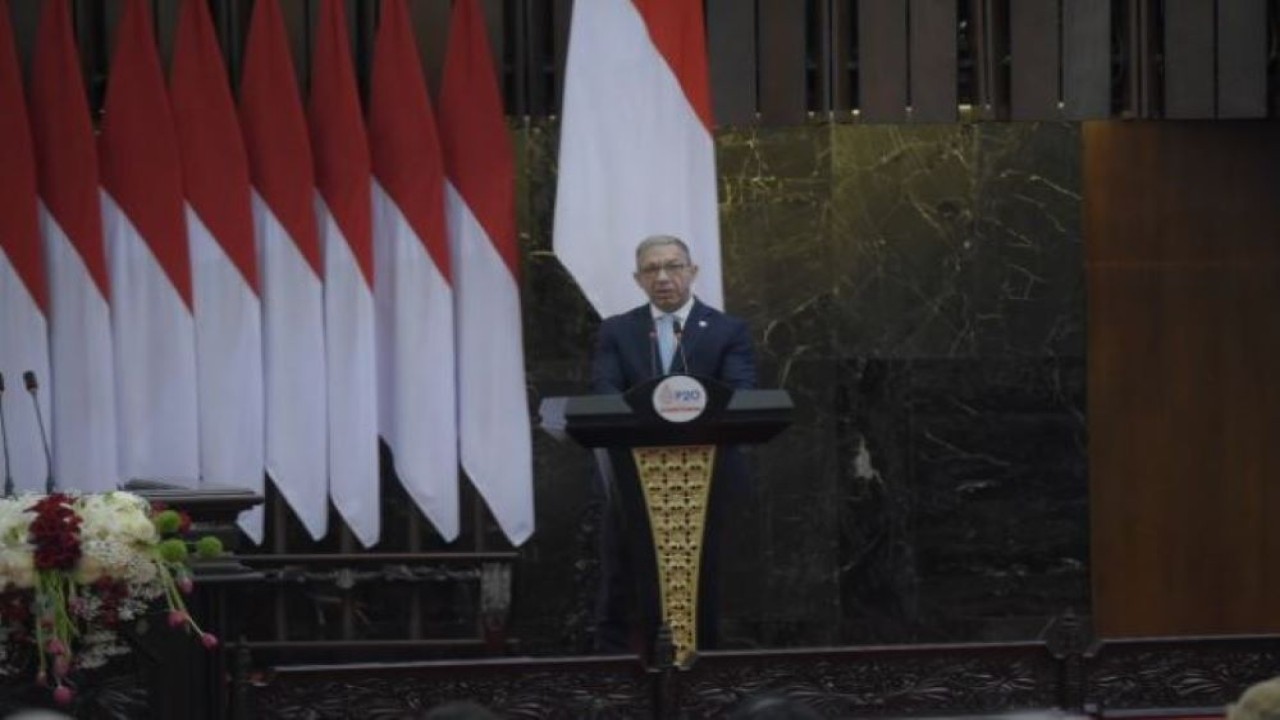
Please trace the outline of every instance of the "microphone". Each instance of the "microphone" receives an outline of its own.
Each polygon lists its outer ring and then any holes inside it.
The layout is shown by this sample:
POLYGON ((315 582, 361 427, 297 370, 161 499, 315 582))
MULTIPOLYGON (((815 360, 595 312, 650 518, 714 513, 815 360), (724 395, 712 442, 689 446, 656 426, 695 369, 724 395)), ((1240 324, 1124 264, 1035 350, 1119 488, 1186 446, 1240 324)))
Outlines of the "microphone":
POLYGON ((648 334, 649 344, 649 355, 651 378, 658 376, 657 367, 657 350, 656 329, 651 329, 648 334))
POLYGON ((678 318, 673 317, 673 331, 677 348, 679 352, 685 375, 690 373, 686 353, 682 341, 682 324, 678 318))
POLYGON ((41 437, 43 448, 46 458, 47 471, 46 484, 46 494, 52 494, 56 488, 54 480, 51 454, 46 429, 37 395, 38 383, 34 371, 26 370, 23 375, 24 384, 31 396, 41 437))
POLYGON ((5 467, 4 488, 4 496, 9 497, 14 495, 14 485, 7 433, 3 410, 3 397, 5 388, 3 372, 0 372, 0 446, 3 450, 3 458, 5 467))

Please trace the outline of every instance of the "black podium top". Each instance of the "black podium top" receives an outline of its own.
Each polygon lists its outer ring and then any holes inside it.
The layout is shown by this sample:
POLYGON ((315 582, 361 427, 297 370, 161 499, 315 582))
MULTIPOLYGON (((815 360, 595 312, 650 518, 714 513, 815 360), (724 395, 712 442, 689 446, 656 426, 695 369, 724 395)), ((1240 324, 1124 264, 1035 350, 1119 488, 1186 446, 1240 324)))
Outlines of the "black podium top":
POLYGON ((682 422, 674 422, 663 418, 654 407, 655 393, 663 382, 672 376, 654 379, 637 386, 626 393, 547 398, 541 404, 542 427, 555 436, 567 435, 586 447, 628 447, 721 444, 753 444, 767 441, 790 424, 794 407, 788 392, 780 389, 734 390, 711 378, 683 376, 697 381, 706 390, 705 407, 696 418, 682 422))

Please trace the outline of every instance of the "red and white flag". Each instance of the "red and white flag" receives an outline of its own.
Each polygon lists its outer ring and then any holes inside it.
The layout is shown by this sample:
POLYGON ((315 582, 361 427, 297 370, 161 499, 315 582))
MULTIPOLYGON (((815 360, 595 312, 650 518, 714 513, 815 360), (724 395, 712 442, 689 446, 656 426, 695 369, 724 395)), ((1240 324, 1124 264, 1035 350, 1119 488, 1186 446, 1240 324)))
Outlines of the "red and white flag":
POLYGON ((319 539, 327 533, 328 497, 327 411, 321 263, 314 212, 315 180, 306 120, 297 88, 287 38, 277 0, 256 1, 246 44, 239 110, 253 188, 253 209, 259 264, 262 305, 266 404, 266 463, 268 473, 312 537, 319 539))
POLYGON ((519 263, 514 198, 514 160, 479 0, 459 0, 454 4, 439 101, 440 132, 446 176, 446 208, 455 294, 461 464, 509 540, 516 546, 530 538, 534 528, 530 423, 526 392, 519 283, 519 263))
POLYGON ((37 166, 41 226, 49 283, 53 472, 60 487, 90 492, 116 488, 120 478, 116 442, 116 417, 108 275, 102 235, 102 215, 94 138, 71 22, 69 0, 46 0, 38 32, 29 88, 29 106, 37 166))
POLYGON ((194 330, 191 289, 191 270, 184 218, 180 156, 146 0, 127 0, 117 33, 99 143, 104 231, 110 277, 121 475, 125 478, 159 479, 193 486, 199 480, 199 459, 194 330))
MULTIPOLYGON (((222 58, 206 2, 184 2, 178 22, 170 80, 170 95, 181 156, 186 199, 185 212, 190 247, 197 356, 197 378, 201 469, 204 482, 263 491, 264 463, 264 415, 261 316, 247 158, 222 58)), ((238 523, 255 543, 262 541, 262 510, 259 506, 242 514, 238 523)))
MULTIPOLYGON (((50 376, 47 314, 49 305, 37 210, 36 168, 18 58, 11 29, 8 4, 0 1, 0 142, 5 148, 0 154, 0 371, 3 375, 9 401, 1 406, 3 428, 7 435, 7 453, 0 453, 0 477, 11 478, 17 491, 43 490, 47 469, 35 410, 20 390, 22 374, 30 369, 47 383, 50 376)), ((39 394, 43 416, 49 417, 49 392, 39 394)))
POLYGON ((370 146, 375 180, 373 186, 375 271, 378 341, 379 427, 393 454, 395 470, 407 492, 445 540, 453 541, 459 532, 454 321, 454 299, 444 215, 444 180, 437 131, 404 0, 384 0, 373 61, 369 115, 370 146))
POLYGON ((697 295, 708 303, 723 307, 715 163, 702 3, 685 0, 594 0, 574 4, 566 69, 554 227, 554 251, 602 317, 620 313, 645 301, 632 279, 634 246, 647 235, 675 235, 687 243, 698 267, 697 295))
POLYGON ((379 539, 379 474, 374 311, 371 189, 371 161, 346 30, 345 3, 325 2, 322 7, 311 63, 311 91, 308 112, 315 162, 317 195, 315 205, 324 273, 324 307, 328 401, 328 436, 330 495, 343 519, 366 548, 379 539))

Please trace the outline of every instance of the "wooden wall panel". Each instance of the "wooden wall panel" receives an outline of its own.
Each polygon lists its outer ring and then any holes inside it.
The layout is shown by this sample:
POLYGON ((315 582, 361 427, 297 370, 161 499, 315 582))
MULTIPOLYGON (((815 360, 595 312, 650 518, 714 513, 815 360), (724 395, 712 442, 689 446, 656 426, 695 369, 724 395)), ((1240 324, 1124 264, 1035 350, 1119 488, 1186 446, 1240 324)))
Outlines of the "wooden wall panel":
POLYGON ((1214 34, 1215 18, 1215 0, 1164 0, 1164 116, 1175 119, 1195 119, 1210 118, 1215 115, 1214 34))
POLYGON ((862 120, 873 122, 897 122, 905 119, 908 100, 908 6, 900 0, 860 0, 858 7, 858 47, 859 109, 862 120))
POLYGON ((924 122, 954 122, 958 114, 957 6, 954 0, 910 0, 910 48, 909 55, 911 120, 924 122))
POLYGON ((1087 247, 1091 554, 1094 622, 1103 637, 1280 632, 1280 574, 1280 524, 1271 519, 1280 497, 1280 444, 1273 440, 1280 423, 1280 384, 1273 379, 1280 364, 1280 326, 1274 319, 1280 300, 1280 207, 1274 200, 1274 188, 1280 186, 1280 127, 1270 123, 1105 122, 1084 124, 1084 230, 1087 247))
POLYGON ((759 96, 758 105, 762 122, 772 125, 796 124, 803 122, 807 115, 807 100, 805 55, 806 39, 805 14, 793 0, 758 0, 759 55, 757 59, 759 96))
POLYGON ((1059 117, 1060 82, 1059 0, 1017 0, 1009 5, 1010 37, 1010 111, 1012 120, 1045 120, 1059 117))
POLYGON ((438 95, 447 41, 451 5, 450 0, 415 0, 409 3, 410 20, 413 27, 423 65, 424 76, 434 104, 438 95))
POLYGON ((1230 0, 1218 2, 1217 10, 1217 116, 1224 118, 1259 118, 1267 115, 1267 25, 1268 13, 1265 0, 1230 0))
POLYGON ((1062 91, 1065 117, 1072 119, 1104 119, 1111 115, 1111 12, 1109 0, 1063 0, 1062 11, 1062 91))
POLYGON ((15 46, 21 64, 25 73, 29 72, 30 61, 34 51, 35 38, 39 24, 43 3, 19 2, 8 2, 8 8, 15 46))
POLYGON ((708 59, 714 118, 718 125, 742 125, 753 123, 756 118, 756 12, 754 3, 747 3, 740 0, 707 0, 706 11, 708 59))

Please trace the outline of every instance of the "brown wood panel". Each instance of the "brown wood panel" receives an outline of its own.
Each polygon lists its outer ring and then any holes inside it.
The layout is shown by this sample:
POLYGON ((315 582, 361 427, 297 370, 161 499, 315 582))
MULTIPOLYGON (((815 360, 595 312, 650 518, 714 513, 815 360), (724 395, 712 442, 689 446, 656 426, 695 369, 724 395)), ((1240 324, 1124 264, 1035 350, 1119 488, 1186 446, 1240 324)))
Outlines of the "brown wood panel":
POLYGON ((974 118, 994 120, 1007 117, 1008 101, 1008 52, 1009 44, 1006 0, 971 0, 970 10, 972 57, 975 85, 974 118))
POLYGON ((718 125, 746 125, 756 121, 756 10, 754 4, 737 0, 706 0, 707 46, 714 119, 718 125))
POLYGON ((1164 0, 1164 116, 1175 119, 1198 119, 1215 117, 1214 35, 1215 13, 1215 0, 1164 0))
POLYGON ((795 0, 758 0, 758 23, 759 33, 758 80, 759 92, 758 103, 761 122, 772 125, 784 125, 802 123, 807 116, 805 12, 800 12, 795 0))
POLYGON ((1280 177, 1280 128, 1268 123, 1097 122, 1084 124, 1084 231, 1087 248, 1091 557, 1095 624, 1103 637, 1276 632, 1280 627, 1274 608, 1280 599, 1280 580, 1272 570, 1280 560, 1280 524, 1269 520, 1280 490, 1272 487, 1280 468, 1280 446, 1272 437, 1280 422, 1280 385, 1272 380, 1280 357, 1280 325, 1274 321, 1274 308, 1280 305, 1280 208, 1272 197, 1280 177))
POLYGON ((574 0, 554 0, 553 8, 554 68, 553 84, 554 88, 554 112, 559 113, 562 106, 565 74, 574 0))
POLYGON ((831 107, 837 119, 847 119, 856 102, 854 91, 852 66, 855 36, 856 0, 832 0, 830 17, 831 77, 831 107))
POLYGON ((10 23, 12 28, 16 50, 25 73, 29 72, 30 61, 34 51, 35 39, 44 3, 28 2, 8 2, 10 23))
POLYGON ((1259 118, 1267 115, 1267 26, 1268 14, 1265 0, 1231 0, 1217 4, 1217 116, 1223 118, 1259 118))
POLYGON ((909 52, 911 120, 924 122, 954 122, 958 114, 957 6, 955 0, 911 0, 909 7, 910 15, 909 52))
POLYGON ((1061 56, 1060 47, 1060 5, 1058 0, 1018 0, 1011 3, 1009 9, 1010 33, 1010 111, 1012 120, 1044 120, 1059 118, 1061 56))
POLYGON ((905 119, 908 101, 908 5, 900 0, 860 0, 858 7, 858 73, 860 118, 866 122, 897 122, 905 119))
POLYGON ((1109 0, 1063 0, 1062 9, 1062 91, 1065 116, 1072 119, 1102 119, 1111 116, 1110 62, 1111 58, 1111 13, 1109 0))
POLYGON ((410 19, 419 48, 425 78, 434 103, 438 95, 447 42, 451 5, 450 0, 410 0, 409 5, 410 19))

